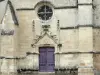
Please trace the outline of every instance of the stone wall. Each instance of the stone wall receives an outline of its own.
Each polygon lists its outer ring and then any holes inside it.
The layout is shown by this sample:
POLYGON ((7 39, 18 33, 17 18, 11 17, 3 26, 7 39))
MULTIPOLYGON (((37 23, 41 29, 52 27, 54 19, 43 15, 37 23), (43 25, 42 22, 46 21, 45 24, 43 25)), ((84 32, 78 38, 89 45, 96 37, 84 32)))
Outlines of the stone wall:
POLYGON ((100 11, 100 0, 93 0, 93 5, 94 9, 93 7, 94 11, 93 9, 94 15, 93 13, 94 17, 94 21, 93 19, 94 25, 99 26, 100 26, 100 20, 99 22, 100 18, 100 13, 99 15, 100 11))
POLYGON ((100 55, 100 38, 99 40, 100 33, 100 29, 99 28, 95 28, 94 31, 94 40, 93 38, 94 42, 94 45, 93 43, 94 49, 95 54, 93 55, 94 61, 94 68, 96 71, 100 71, 100 64, 98 63, 100 63, 99 59, 100 55))
MULTIPOLYGON (((35 1, 31 0, 26 1, 28 0, 20 0, 22 1, 16 0, 10 0, 12 1, 14 6, 17 8, 34 8, 36 5, 38 3, 42 1, 44 0, 33 0, 35 1)), ((60 7, 73 6, 77 6, 77 0, 72 1, 74 0, 61 0, 63 1, 57 0, 45 0, 47 1, 54 5, 56 7, 60 7)))
POLYGON ((23 56, 21 57, 26 56, 26 52, 31 51, 32 51, 31 45, 33 41, 33 35, 34 37, 33 31, 32 27, 33 29, 32 25, 33 26, 32 22, 33 24, 33 20, 34 16, 31 15, 35 12, 31 11, 32 12, 28 11, 23 11, 16 13, 18 14, 19 24, 20 24, 19 27, 19 49, 20 47, 19 51, 19 53, 20 51, 19 56, 23 56))
MULTIPOLYGON (((84 73, 87 75, 93 75, 93 54, 92 53, 94 49, 98 51, 99 51, 99 29, 95 29, 93 30, 92 26, 93 24, 93 9, 92 0, 66 0, 60 1, 62 0, 47 0, 49 1, 51 6, 54 11, 53 12, 53 16, 51 19, 51 20, 45 22, 45 21, 40 20, 37 14, 37 11, 39 7, 40 3, 42 0, 20 0, 22 1, 16 0, 11 0, 16 10, 17 16, 19 23, 19 27, 14 26, 14 23, 8 6, 7 12, 5 18, 7 20, 4 20, 5 25, 4 29, 8 29, 6 28, 13 29, 15 32, 15 34, 11 36, 2 36, 0 37, 1 39, 0 43, 1 45, 1 54, 2 56, 6 56, 6 58, 2 59, 1 58, 2 64, 1 71, 4 72, 7 70, 8 70, 11 72, 16 72, 12 70, 14 69, 15 71, 17 64, 17 69, 39 69, 39 47, 42 46, 42 47, 46 45, 44 44, 51 44, 48 46, 54 46, 55 48, 55 66, 57 69, 72 68, 78 68, 79 75, 83 75, 84 73), (42 25, 50 25, 50 28, 46 35, 43 36, 42 34, 43 32, 42 25), (57 22, 59 19, 59 27, 58 29, 58 24, 57 22), (59 49, 58 45, 62 45, 61 46, 59 49), (30 52, 30 53, 28 56, 28 52, 30 52), (36 41, 37 39, 37 42, 33 42, 36 41), (34 44, 35 46, 35 47, 33 46, 34 44), (14 60, 18 59, 17 60, 17 61, 14 60), (56 39, 53 38, 55 37, 56 39), (57 42, 54 41, 56 40, 57 42)), ((96 55, 95 54, 94 58, 97 58, 94 61, 95 66, 98 66, 95 63, 99 62, 98 58, 100 57, 96 55)), ((99 24, 98 20, 94 21, 95 24, 99 24)), ((94 5, 98 5, 96 3, 98 2, 94 1, 94 5)), ((98 16, 98 12, 95 16, 98 16)))

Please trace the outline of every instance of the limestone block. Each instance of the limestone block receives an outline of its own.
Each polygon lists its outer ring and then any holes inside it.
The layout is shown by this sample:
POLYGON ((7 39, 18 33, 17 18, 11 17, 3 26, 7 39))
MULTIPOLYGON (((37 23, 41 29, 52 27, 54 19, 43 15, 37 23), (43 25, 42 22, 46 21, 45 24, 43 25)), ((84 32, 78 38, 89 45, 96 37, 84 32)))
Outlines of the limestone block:
POLYGON ((93 55, 91 54, 80 54, 80 60, 79 58, 80 63, 79 61, 79 66, 84 67, 88 67, 86 66, 91 67, 93 66, 93 55))
POLYGON ((68 68, 77 67, 79 63, 79 60, 78 62, 79 58, 79 55, 77 54, 60 54, 60 68, 68 68))
POLYGON ((100 58, 100 54, 94 54, 93 57, 93 62, 95 70, 100 71, 100 60, 99 60, 100 58))
POLYGON ((33 66, 35 70, 38 70, 39 68, 39 55, 38 54, 34 54, 34 56, 33 60, 34 58, 33 62, 34 60, 33 66))
POLYGON ((66 9, 68 10, 64 9, 60 9, 62 10, 55 10, 55 15, 53 16, 55 16, 58 21, 59 19, 60 25, 60 27, 68 27, 77 26, 77 13, 78 15, 77 9, 66 9))
POLYGON ((34 54, 35 55, 29 55, 22 59, 18 60, 17 59, 18 69, 33 69, 37 70, 39 68, 39 64, 38 55, 34 54))
POLYGON ((93 4, 95 5, 99 5, 100 4, 100 0, 93 0, 93 4))
POLYGON ((1 69, 1 73, 16 73, 17 69, 16 68, 16 61, 13 59, 4 59, 2 60, 1 69))
POLYGON ((17 67, 18 65, 17 69, 27 69, 27 63, 25 58, 17 60, 17 67))
POLYGON ((93 32, 92 27, 80 27, 79 30, 79 48, 80 52, 88 52, 93 51, 93 32))
MULTIPOLYGON (((3 62, 3 59, 0 59, 0 70, 3 62)), ((1 69, 0 71, 1 73, 1 69)))
POLYGON ((56 16, 59 16, 54 14, 51 19, 48 23, 47 25, 50 25, 50 29, 49 30, 52 34, 53 35, 57 35, 57 24, 58 20, 57 22, 58 18, 57 20, 56 16))
POLYGON ((22 1, 16 0, 11 0, 11 1, 13 4, 15 8, 33 8, 31 7, 35 8, 34 7, 37 3, 38 2, 41 0, 33 0, 35 1, 31 0, 26 1, 28 0, 20 0, 22 1))
POLYGON ((38 63, 39 65, 38 59, 38 55, 34 54, 35 55, 28 55, 26 58, 26 63, 27 61, 26 65, 27 63, 27 69, 33 69, 37 70, 39 67, 38 63))
POLYGON ((10 57, 15 56, 14 53, 15 55, 14 51, 15 53, 14 42, 14 37, 12 36, 1 36, 1 56, 5 56, 10 57))
POLYGON ((78 24, 81 25, 92 25, 93 23, 92 22, 93 14, 92 5, 87 5, 81 6, 82 5, 78 6, 78 24), (87 17, 87 15, 88 15, 88 16, 87 17))
POLYGON ((79 68, 78 71, 78 75, 94 75, 93 68, 79 68))
POLYGON ((100 11, 100 0, 93 0, 94 10, 94 15, 93 13, 94 19, 94 24, 98 26, 100 26, 100 13, 99 15, 100 11))
POLYGON ((92 3, 92 0, 78 0, 78 4, 88 4, 92 3))
MULTIPOLYGON (((76 6, 77 4, 77 0, 61 0, 63 1, 59 0, 53 0, 55 1, 52 0, 52 2, 54 5, 58 7, 63 6, 76 6)), ((51 0, 47 0, 50 1, 51 1, 51 0)))
POLYGON ((39 36, 41 34, 42 30, 42 22, 41 24, 40 20, 36 20, 35 18, 34 22, 35 20, 35 34, 39 36))
POLYGON ((14 59, 8 59, 8 68, 9 72, 16 73, 17 71, 16 60, 14 59))
POLYGON ((2 62, 1 68, 1 72, 6 73, 8 73, 8 63, 7 65, 8 61, 5 59, 3 59, 2 62))
POLYGON ((20 32, 19 37, 19 46, 20 50, 19 48, 20 54, 21 56, 25 56, 26 52, 30 51, 31 49, 32 51, 31 45, 33 42, 33 37, 34 39, 33 35, 34 36, 33 32, 34 34, 33 29, 33 21, 34 15, 33 17, 34 12, 32 10, 31 12, 27 11, 21 11, 23 12, 18 12, 19 24, 20 22, 19 30, 19 34, 20 32))
POLYGON ((27 66, 27 69, 33 69, 33 65, 34 63, 33 59, 33 55, 28 55, 26 58, 26 63, 27 61, 26 65, 27 64, 26 68, 27 66))
MULTIPOLYGON (((16 0, 11 0, 13 4, 15 7, 16 8, 34 8, 37 4, 38 3, 41 1, 43 0, 27 0, 29 1, 25 0, 20 0, 22 1, 16 0)), ((77 0, 61 0, 63 1, 57 0, 45 0, 49 2, 54 6, 56 7, 60 7, 61 5, 61 7, 70 6, 76 6, 77 4, 77 0)))
POLYGON ((14 47, 16 52, 15 53, 16 56, 20 56, 17 54, 20 53, 19 48, 19 27, 17 26, 15 26, 15 30, 14 37, 14 47))
POLYGON ((61 51, 62 52, 77 52, 78 51, 79 43, 78 30, 76 29, 70 29, 66 30, 61 30, 60 33, 60 43, 62 44, 61 51))
POLYGON ((93 40, 94 44, 93 45, 94 51, 100 51, 100 37, 99 39, 100 35, 100 29, 96 28, 94 29, 93 30, 93 40))

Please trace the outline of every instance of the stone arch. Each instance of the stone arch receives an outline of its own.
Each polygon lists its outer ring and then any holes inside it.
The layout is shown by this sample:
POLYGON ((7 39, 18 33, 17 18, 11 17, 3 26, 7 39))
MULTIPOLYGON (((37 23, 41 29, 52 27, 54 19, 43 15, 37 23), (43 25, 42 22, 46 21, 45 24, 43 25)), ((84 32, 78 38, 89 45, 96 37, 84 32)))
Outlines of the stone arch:
POLYGON ((40 1, 34 6, 34 10, 37 6, 41 6, 43 4, 49 4, 47 5, 51 6, 55 8, 54 4, 49 1, 40 1))

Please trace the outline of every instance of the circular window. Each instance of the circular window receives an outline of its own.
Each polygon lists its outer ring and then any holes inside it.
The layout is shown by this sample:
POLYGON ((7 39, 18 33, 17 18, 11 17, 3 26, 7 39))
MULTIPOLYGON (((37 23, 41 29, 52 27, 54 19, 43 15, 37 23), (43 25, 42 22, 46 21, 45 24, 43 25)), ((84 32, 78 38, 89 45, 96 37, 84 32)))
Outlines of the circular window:
POLYGON ((52 8, 46 5, 41 6, 38 10, 38 14, 39 18, 43 20, 47 20, 51 19, 51 18, 53 14, 52 8))

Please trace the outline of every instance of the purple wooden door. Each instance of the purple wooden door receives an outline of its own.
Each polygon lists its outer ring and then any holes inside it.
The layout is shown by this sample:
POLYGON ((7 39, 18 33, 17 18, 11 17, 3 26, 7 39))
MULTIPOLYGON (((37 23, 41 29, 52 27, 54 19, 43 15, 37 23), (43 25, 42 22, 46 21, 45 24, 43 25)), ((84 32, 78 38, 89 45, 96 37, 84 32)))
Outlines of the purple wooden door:
POLYGON ((54 72, 55 62, 54 52, 54 48, 52 47, 41 47, 39 51, 40 52, 39 59, 39 71, 42 72, 54 72))

